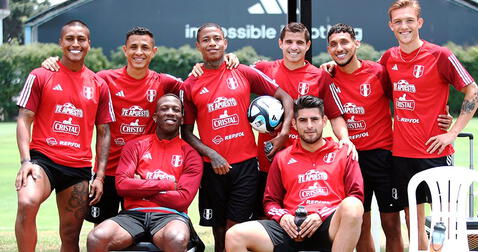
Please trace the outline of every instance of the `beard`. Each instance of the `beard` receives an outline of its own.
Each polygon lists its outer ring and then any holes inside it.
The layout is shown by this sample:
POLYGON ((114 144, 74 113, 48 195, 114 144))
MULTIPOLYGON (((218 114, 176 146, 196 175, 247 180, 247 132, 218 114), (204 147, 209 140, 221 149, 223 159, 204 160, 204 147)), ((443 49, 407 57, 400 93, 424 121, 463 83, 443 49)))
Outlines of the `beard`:
POLYGON ((301 140, 306 143, 309 144, 314 144, 321 140, 322 138, 322 134, 316 134, 318 135, 308 137, 300 135, 301 140))
POLYGON ((336 62, 338 66, 343 67, 347 65, 352 61, 353 57, 351 57, 344 63, 339 63, 336 61, 334 62, 336 62))

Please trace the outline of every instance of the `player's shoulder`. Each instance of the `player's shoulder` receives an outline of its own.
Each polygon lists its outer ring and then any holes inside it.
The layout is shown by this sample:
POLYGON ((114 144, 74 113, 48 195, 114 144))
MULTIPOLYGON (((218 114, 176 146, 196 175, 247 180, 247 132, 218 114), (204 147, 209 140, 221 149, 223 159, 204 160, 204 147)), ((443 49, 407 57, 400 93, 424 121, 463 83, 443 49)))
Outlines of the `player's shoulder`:
POLYGON ((381 74, 386 71, 386 67, 377 62, 368 60, 363 60, 362 62, 364 70, 372 74, 381 74))
POLYGON ((97 75, 104 79, 110 78, 115 79, 116 79, 122 76, 123 75, 124 67, 122 68, 112 69, 102 70, 97 73, 97 75))
POLYGON ((190 153, 194 155, 200 156, 198 152, 188 143, 184 140, 180 138, 179 139, 181 147, 185 154, 186 153, 190 153))
POLYGON ((445 56, 447 57, 452 54, 451 50, 446 47, 437 45, 432 43, 428 42, 425 41, 423 46, 425 47, 425 48, 430 54, 435 56, 436 57, 445 56))
POLYGON ((153 74, 157 76, 159 80, 168 80, 178 82, 182 82, 184 81, 180 78, 179 78, 167 73, 158 73, 152 70, 150 70, 154 73, 153 74))
POLYGON ((142 135, 128 141, 124 147, 127 148, 137 148, 141 146, 148 145, 150 145, 150 143, 154 134, 148 134, 146 135, 142 135))
POLYGON ((39 78, 47 78, 57 73, 58 72, 54 72, 41 67, 34 69, 30 72, 30 75, 34 75, 38 77, 39 78))
POLYGON ((280 60, 271 61, 261 60, 257 62, 256 62, 252 65, 251 66, 262 71, 266 70, 267 69, 271 68, 280 64, 280 60))

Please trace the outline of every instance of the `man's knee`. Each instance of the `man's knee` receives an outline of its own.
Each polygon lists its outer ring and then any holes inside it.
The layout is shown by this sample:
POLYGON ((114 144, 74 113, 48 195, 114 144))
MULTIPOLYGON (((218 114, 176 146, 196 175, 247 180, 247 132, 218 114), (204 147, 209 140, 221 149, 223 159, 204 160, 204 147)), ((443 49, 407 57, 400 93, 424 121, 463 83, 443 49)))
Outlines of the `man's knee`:
POLYGON ((385 234, 389 234, 393 235, 400 234, 401 232, 401 227, 400 218, 398 213, 386 213, 387 216, 381 215, 381 224, 385 234))
POLYGON ((37 212, 39 208, 41 203, 39 199, 37 199, 30 197, 20 196, 19 194, 18 201, 18 211, 24 214, 33 213, 37 212))
POLYGON ((362 202, 358 199, 354 197, 346 197, 340 204, 341 213, 342 219, 348 220, 348 221, 360 223, 361 226, 364 210, 362 202))
POLYGON ((244 225, 242 224, 237 224, 227 230, 226 235, 225 241, 226 243, 226 248, 231 249, 243 244, 243 241, 242 243, 244 237, 247 232, 248 231, 244 229, 244 225))
POLYGON ((174 247, 183 247, 185 250, 187 247, 187 245, 190 239, 190 233, 189 229, 185 228, 187 229, 168 229, 164 234, 164 242, 174 247))

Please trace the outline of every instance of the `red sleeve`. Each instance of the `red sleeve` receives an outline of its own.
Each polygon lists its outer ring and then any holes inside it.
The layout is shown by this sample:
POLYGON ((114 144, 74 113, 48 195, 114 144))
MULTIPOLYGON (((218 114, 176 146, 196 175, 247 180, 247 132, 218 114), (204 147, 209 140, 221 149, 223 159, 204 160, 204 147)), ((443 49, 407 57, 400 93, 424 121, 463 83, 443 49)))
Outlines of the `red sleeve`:
POLYGON ((266 216, 271 219, 279 223, 282 216, 288 212, 286 209, 282 208, 282 203, 286 192, 284 187, 282 183, 280 171, 278 162, 279 156, 275 157, 271 165, 270 169, 268 173, 266 186, 263 200, 265 212, 266 216))
POLYGON ((448 49, 444 47, 439 47, 438 54, 439 52, 437 67, 438 65, 438 70, 443 79, 445 79, 448 83, 452 85, 458 90, 462 89, 469 84, 473 83, 474 81, 472 77, 462 65, 453 53, 448 49))
POLYGON ((33 112, 36 112, 40 102, 42 93, 42 88, 46 81, 46 77, 41 74, 41 70, 35 68, 28 76, 26 80, 22 90, 20 93, 17 103, 17 107, 25 108, 33 112))
POLYGON ((151 196, 158 193, 158 191, 174 190, 174 182, 169 180, 153 180, 139 179, 133 178, 138 165, 142 146, 140 141, 130 141, 123 148, 116 172, 115 183, 118 195, 125 197, 141 198, 151 196))
POLYGON ((255 68, 250 67, 243 65, 239 65, 238 69, 244 74, 245 78, 249 81, 252 93, 259 95, 267 95, 274 96, 276 91, 279 87, 275 82, 275 81, 270 78, 262 72, 255 68))
POLYGON ((260 61, 251 66, 252 67, 262 72, 263 72, 267 69, 268 65, 271 62, 265 61, 260 61))
POLYGON ((352 196, 357 198, 363 202, 364 198, 364 187, 363 180, 360 168, 358 161, 352 159, 352 155, 347 156, 347 161, 344 174, 344 181, 346 198, 352 196))
POLYGON ((161 86, 163 87, 164 94, 166 94, 170 93, 178 95, 181 88, 182 88, 183 82, 180 78, 177 78, 171 75, 167 74, 161 74, 161 82, 163 82, 161 86))
POLYGON ((332 119, 340 116, 344 113, 341 101, 337 93, 337 88, 333 82, 333 79, 321 69, 321 73, 322 77, 318 79, 320 83, 318 83, 319 90, 318 97, 324 101, 324 112, 326 116, 330 119, 332 119))
POLYGON ((392 100, 393 94, 393 88, 392 90, 393 85, 392 84, 385 66, 381 65, 379 67, 379 77, 385 96, 390 100, 392 100))
POLYGON ((197 110, 192 100, 192 96, 191 91, 193 83, 196 78, 192 76, 191 75, 184 83, 181 89, 180 94, 180 98, 182 99, 184 107, 184 123, 182 124, 189 125, 194 124, 195 120, 196 120, 197 110))
POLYGON ((383 55, 382 55, 378 61, 378 63, 384 66, 385 68, 386 66, 386 64, 390 56, 390 52, 391 54, 390 50, 392 49, 387 50, 383 55))
POLYGON ((98 108, 95 123, 96 125, 109 123, 115 121, 115 117, 112 104, 110 93, 107 85, 105 81, 102 79, 98 77, 96 81, 100 81, 100 94, 98 108))
POLYGON ((159 205, 174 209, 181 212, 186 212, 189 206, 193 200, 198 190, 201 180, 203 169, 203 163, 201 158, 197 151, 195 151, 190 145, 183 145, 182 147, 185 154, 184 165, 183 171, 179 178, 176 190, 170 190, 163 193, 156 194, 152 197, 150 199, 158 203, 159 205))

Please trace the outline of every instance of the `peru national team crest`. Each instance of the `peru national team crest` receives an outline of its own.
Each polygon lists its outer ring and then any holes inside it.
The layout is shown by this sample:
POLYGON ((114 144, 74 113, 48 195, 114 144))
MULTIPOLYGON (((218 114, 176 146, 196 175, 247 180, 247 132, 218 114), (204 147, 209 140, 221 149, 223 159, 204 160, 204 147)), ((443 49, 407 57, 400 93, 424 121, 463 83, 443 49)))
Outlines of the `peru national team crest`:
POLYGON ((171 164, 175 167, 180 167, 182 164, 182 156, 180 155, 172 155, 171 164))
POLYGON ((298 87, 298 93, 302 96, 308 94, 309 90, 309 83, 305 82, 299 82, 298 87))
POLYGON ((150 89, 148 91, 147 89, 146 95, 147 101, 152 102, 154 102, 156 98, 157 94, 156 90, 150 89))
POLYGON ((364 83, 360 85, 360 94, 365 97, 368 97, 371 93, 371 85, 368 83, 364 83))
POLYGON ((423 75, 424 71, 424 66, 422 65, 414 65, 413 75, 415 78, 419 78, 423 75))
POLYGON ((91 87, 84 86, 83 89, 83 94, 85 98, 89 100, 93 98, 93 88, 91 87))
POLYGON ((333 152, 326 154, 323 158, 324 162, 327 163, 332 163, 334 161, 335 157, 336 154, 333 152))
POLYGON ((238 88, 238 84, 237 80, 233 77, 229 77, 228 79, 227 77, 226 83, 227 81, 227 85, 229 89, 234 90, 238 88))

